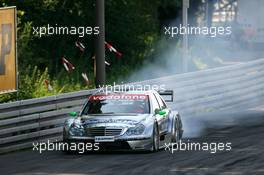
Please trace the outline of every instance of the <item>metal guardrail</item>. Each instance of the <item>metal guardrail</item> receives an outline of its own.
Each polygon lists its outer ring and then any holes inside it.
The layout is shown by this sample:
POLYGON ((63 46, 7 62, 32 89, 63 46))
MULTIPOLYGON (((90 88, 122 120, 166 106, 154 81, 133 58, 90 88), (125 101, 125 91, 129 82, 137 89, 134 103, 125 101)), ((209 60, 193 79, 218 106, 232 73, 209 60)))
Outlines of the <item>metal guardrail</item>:
POLYGON ((0 153, 12 151, 25 148, 32 147, 32 142, 43 142, 48 139, 52 141, 53 140, 61 140, 62 132, 62 125, 67 117, 67 113, 71 111, 79 111, 84 102, 90 94, 91 94, 96 90, 86 90, 84 91, 76 92, 41 98, 19 101, 0 105, 0 153))
MULTIPOLYGON (((234 108, 243 107, 257 104, 264 100, 264 58, 259 60, 213 69, 164 77, 140 82, 136 84, 149 85, 156 85, 165 84, 166 89, 170 89, 174 90, 174 102, 170 104, 171 108, 180 112, 182 117, 199 113, 205 113, 222 110, 230 110, 234 108)), ((62 125, 67 117, 67 113, 71 111, 79 111, 84 102, 90 94, 94 93, 97 90, 87 90, 77 92, 62 94, 48 97, 19 101, 0 105, 0 153, 7 152, 32 147, 32 142, 42 142, 48 140, 53 141, 62 139, 62 125)))

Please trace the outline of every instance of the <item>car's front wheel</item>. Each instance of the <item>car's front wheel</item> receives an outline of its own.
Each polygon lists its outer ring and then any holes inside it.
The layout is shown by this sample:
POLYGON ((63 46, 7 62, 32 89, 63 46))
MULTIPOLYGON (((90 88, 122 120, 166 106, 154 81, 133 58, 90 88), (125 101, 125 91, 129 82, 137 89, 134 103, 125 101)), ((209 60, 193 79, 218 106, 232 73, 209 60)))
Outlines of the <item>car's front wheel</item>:
MULTIPOLYGON (((63 147, 62 151, 67 154, 73 154, 74 152, 75 151, 71 151, 68 146, 64 146, 66 147, 63 147)), ((65 145, 70 145, 70 142, 66 139, 64 137, 62 143, 65 145)))

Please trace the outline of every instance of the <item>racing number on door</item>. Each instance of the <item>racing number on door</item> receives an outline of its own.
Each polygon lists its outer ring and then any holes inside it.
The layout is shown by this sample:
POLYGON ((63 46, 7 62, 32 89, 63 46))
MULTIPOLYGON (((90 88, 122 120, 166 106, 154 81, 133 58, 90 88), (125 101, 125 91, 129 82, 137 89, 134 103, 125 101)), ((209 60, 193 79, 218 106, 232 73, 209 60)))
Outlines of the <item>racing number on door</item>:
POLYGON ((5 75, 5 56, 10 54, 12 46, 12 24, 8 23, 10 24, 2 24, 1 27, 1 38, 0 38, 2 42, 1 42, 0 59, 0 75, 5 75))

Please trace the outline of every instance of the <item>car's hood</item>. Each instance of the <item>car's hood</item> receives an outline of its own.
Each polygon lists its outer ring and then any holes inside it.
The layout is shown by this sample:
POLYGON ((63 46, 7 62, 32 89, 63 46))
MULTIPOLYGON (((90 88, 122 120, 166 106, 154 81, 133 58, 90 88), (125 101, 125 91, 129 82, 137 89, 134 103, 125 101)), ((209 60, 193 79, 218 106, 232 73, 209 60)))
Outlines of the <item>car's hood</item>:
POLYGON ((105 115, 85 115, 81 116, 81 119, 85 125, 113 125, 135 125, 147 119, 147 117, 151 116, 151 114, 107 114, 105 115))

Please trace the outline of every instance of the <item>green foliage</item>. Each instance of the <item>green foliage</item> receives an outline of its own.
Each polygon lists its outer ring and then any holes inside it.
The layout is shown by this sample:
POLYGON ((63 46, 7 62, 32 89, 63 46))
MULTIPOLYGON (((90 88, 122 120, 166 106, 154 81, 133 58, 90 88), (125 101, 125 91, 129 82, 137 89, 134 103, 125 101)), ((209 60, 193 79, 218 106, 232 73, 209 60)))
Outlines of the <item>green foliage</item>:
MULTIPOLYGON (((17 98, 15 94, 1 95, 0 102, 18 99, 27 99, 90 88, 94 88, 93 79, 91 86, 87 87, 83 82, 81 75, 82 72, 86 72, 90 80, 94 78, 93 71, 93 61, 91 58, 94 53, 94 37, 87 35, 83 38, 76 35, 56 35, 39 37, 34 35, 32 28, 50 25, 67 26, 94 26, 95 5, 95 0, 88 1, 84 0, 72 1, 74 0, 49 0, 37 1, 33 0, 15 1, 1 0, 0 5, 5 6, 17 6, 18 12, 18 54, 19 74, 19 93, 17 98), (61 57, 64 56, 72 62, 76 68, 72 74, 68 75, 61 64, 61 57), (77 40, 81 41, 86 47, 85 53, 81 54, 74 44, 77 40), (49 92, 43 83, 45 79, 49 80, 55 90, 49 92)), ((156 46, 162 35, 160 27, 167 14, 168 9, 177 9, 171 12, 177 17, 179 9, 181 5, 181 0, 160 0, 156 1, 140 0, 105 0, 106 32, 106 40, 123 53, 122 59, 117 59, 112 52, 106 51, 106 58, 112 65, 106 69, 107 77, 107 83, 111 83, 129 75, 143 65, 147 60, 152 61, 157 51, 156 46)))
POLYGON ((46 68, 44 72, 40 70, 35 66, 34 68, 29 67, 20 75, 19 82, 19 89, 18 93, 0 95, 0 102, 5 102, 18 100, 23 99, 37 98, 45 96, 49 96, 73 91, 77 91, 83 89, 95 88, 92 86, 88 87, 81 83, 75 83, 69 76, 59 77, 61 81, 51 79, 48 73, 48 68, 46 68), (52 90, 48 89, 46 83, 45 85, 45 80, 48 80, 51 86, 52 86, 52 90))

